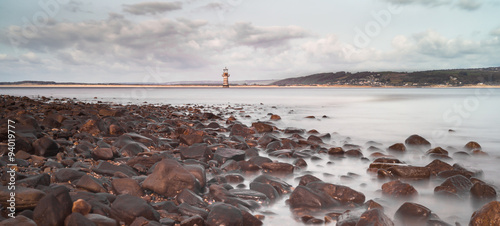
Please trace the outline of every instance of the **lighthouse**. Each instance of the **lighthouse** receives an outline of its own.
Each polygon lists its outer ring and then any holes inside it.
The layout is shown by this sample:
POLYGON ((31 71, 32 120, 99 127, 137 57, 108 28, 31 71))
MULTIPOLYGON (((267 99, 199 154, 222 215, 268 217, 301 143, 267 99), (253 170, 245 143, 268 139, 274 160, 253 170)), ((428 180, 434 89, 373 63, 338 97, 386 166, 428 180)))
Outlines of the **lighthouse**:
POLYGON ((223 75, 222 73, 223 81, 223 86, 221 87, 225 88, 229 88, 228 77, 231 75, 229 75, 227 67, 226 66, 223 70, 223 75))

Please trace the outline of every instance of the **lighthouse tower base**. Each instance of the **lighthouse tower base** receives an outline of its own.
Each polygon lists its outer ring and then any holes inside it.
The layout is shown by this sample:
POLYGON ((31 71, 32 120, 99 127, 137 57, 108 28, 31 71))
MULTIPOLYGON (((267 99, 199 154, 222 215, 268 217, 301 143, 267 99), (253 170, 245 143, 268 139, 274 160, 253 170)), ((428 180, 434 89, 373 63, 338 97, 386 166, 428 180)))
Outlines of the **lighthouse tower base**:
POLYGON ((229 85, 224 85, 221 87, 225 88, 229 88, 229 85))

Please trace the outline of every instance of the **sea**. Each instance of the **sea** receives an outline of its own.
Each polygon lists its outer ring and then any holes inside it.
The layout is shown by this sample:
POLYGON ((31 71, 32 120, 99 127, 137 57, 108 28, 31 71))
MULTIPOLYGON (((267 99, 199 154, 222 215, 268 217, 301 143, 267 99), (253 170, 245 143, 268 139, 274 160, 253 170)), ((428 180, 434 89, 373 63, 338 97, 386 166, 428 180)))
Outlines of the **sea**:
MULTIPOLYGON (((34 97, 71 98, 87 102, 100 102, 119 104, 167 104, 180 106, 191 105, 203 105, 208 112, 223 109, 229 111, 241 122, 249 126, 255 121, 269 121, 271 113, 279 115, 281 120, 272 122, 279 128, 294 127, 331 134, 331 139, 324 146, 341 146, 346 143, 361 145, 364 156, 369 156, 366 143, 372 141, 379 143, 380 148, 384 149, 395 143, 403 143, 406 138, 413 134, 417 134, 429 140, 433 147, 441 147, 449 151, 460 150, 468 141, 477 141, 488 156, 449 160, 450 164, 458 163, 470 169, 482 170, 481 179, 493 185, 499 193, 500 181, 500 106, 500 88, 347 88, 313 87, 239 87, 223 88, 215 87, 177 88, 150 88, 146 87, 126 88, 84 88, 0 88, 0 94, 34 97)), ((345 185, 365 194, 367 200, 372 199, 385 206, 385 213, 393 220, 395 211, 406 200, 393 200, 382 197, 381 186, 385 182, 366 172, 370 162, 357 159, 330 159, 325 155, 319 160, 307 160, 308 166, 306 170, 297 172, 295 176, 285 180, 294 187, 299 183, 294 178, 304 174, 311 174, 330 183, 345 185)), ((426 206, 446 222, 467 225, 473 212, 480 208, 468 199, 463 200, 441 199, 434 196, 433 189, 442 181, 410 182, 418 190, 419 196, 411 201, 426 206)), ((302 224, 294 220, 285 202, 286 197, 276 203, 258 210, 253 214, 265 214, 265 225, 280 225, 287 221, 289 225, 302 224)), ((407 163, 416 166, 424 166, 433 161, 420 152, 399 158, 407 163)), ((253 178, 247 177, 244 183, 248 186, 253 178)), ((294 160, 278 159, 284 162, 291 162, 294 160)), ((322 219, 323 213, 318 213, 318 217, 322 219)))

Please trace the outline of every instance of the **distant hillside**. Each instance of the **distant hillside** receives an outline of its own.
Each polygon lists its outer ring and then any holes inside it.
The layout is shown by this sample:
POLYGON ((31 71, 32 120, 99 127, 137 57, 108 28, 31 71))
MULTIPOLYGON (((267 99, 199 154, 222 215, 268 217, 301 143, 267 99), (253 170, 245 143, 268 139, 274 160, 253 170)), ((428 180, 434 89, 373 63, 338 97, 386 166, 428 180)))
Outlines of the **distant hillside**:
POLYGON ((490 67, 492 68, 466 69, 436 70, 413 72, 408 73, 404 72, 359 72, 355 73, 343 72, 338 72, 320 73, 302 77, 290 78, 277 81, 271 84, 280 86, 295 85, 358 85, 381 86, 421 86, 438 85, 457 86, 477 84, 496 85, 500 84, 500 67, 490 67))

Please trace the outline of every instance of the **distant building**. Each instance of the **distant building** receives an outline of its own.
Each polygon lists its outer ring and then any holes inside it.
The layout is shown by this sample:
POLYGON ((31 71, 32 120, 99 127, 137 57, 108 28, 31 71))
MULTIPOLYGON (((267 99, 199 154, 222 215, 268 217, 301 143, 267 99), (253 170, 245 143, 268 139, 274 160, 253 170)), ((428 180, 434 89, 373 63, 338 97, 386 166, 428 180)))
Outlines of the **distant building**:
POLYGON ((229 75, 227 67, 226 66, 223 70, 223 75, 222 73, 223 81, 223 86, 221 87, 225 88, 229 88, 228 77, 230 77, 230 75, 229 75))

